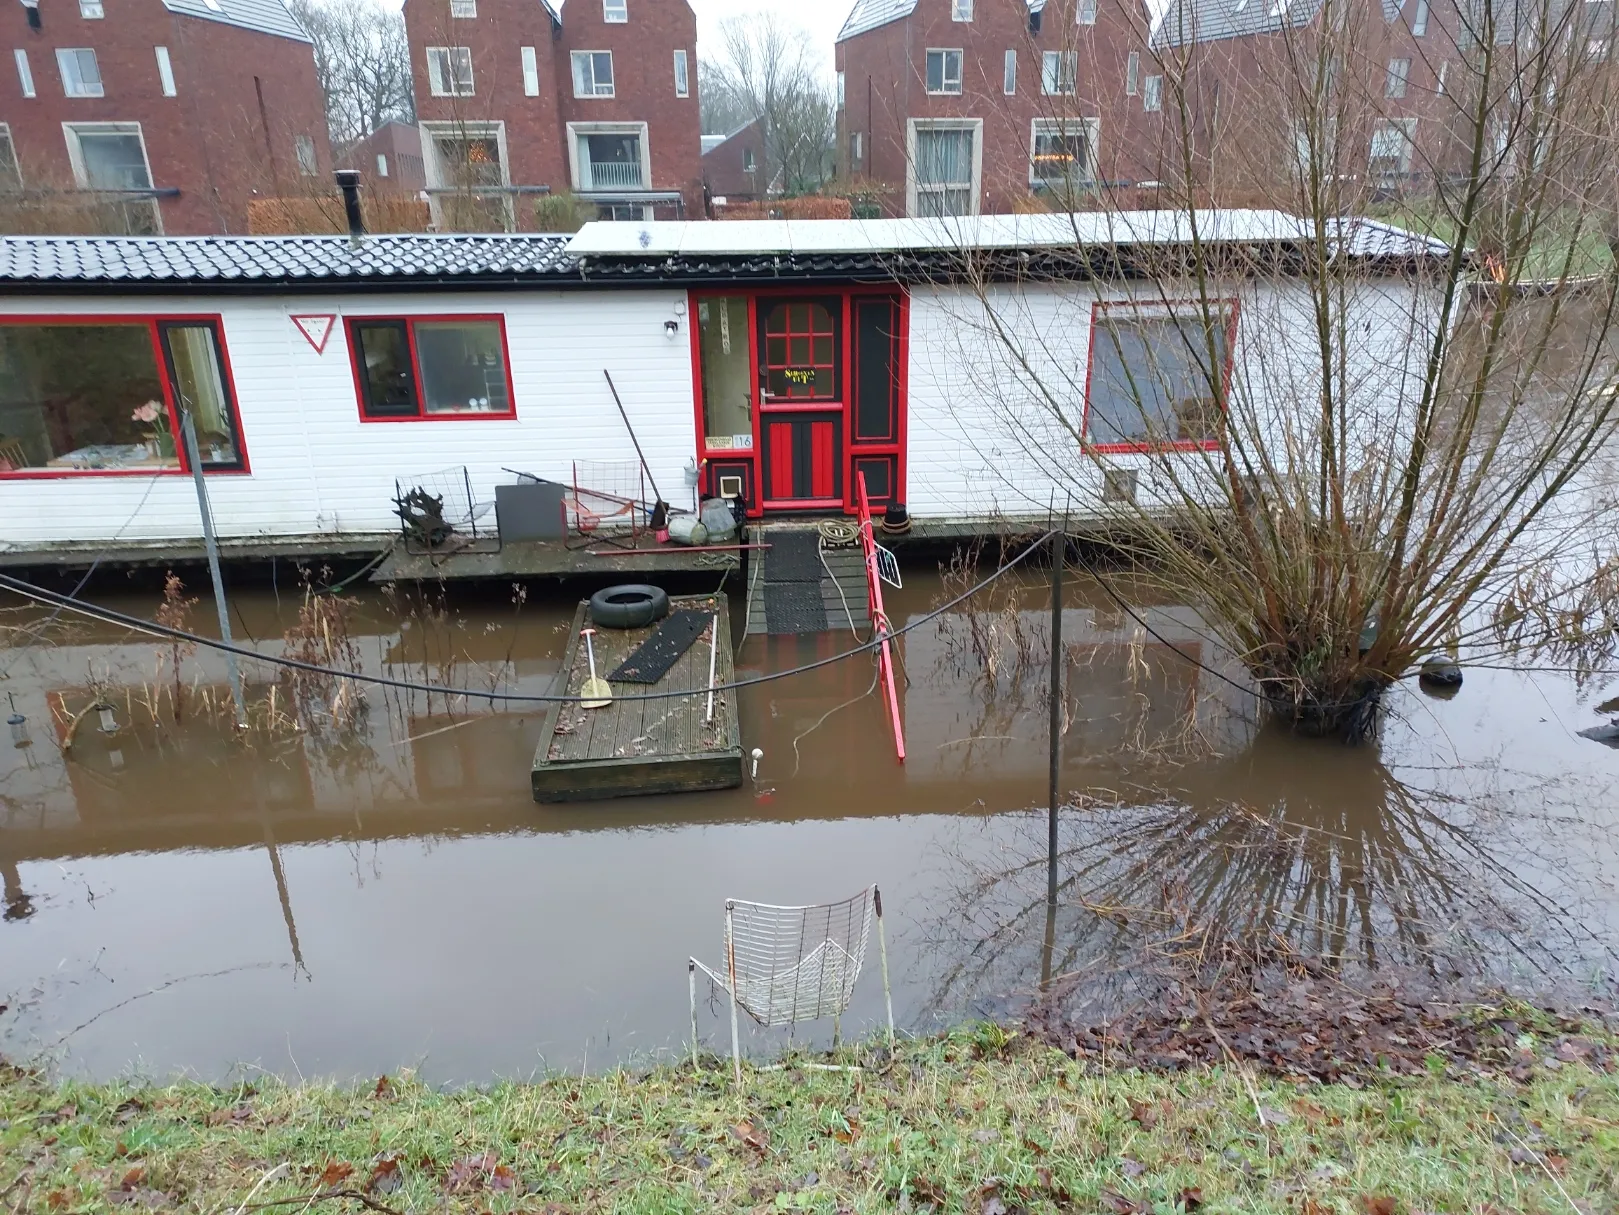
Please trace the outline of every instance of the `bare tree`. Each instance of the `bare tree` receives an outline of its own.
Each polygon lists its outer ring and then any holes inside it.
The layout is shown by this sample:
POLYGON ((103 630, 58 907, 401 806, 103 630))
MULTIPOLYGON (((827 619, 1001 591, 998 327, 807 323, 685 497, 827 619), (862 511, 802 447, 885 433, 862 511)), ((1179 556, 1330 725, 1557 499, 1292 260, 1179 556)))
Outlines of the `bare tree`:
MULTIPOLYGON (((1479 0, 1431 9, 1421 128, 1403 106, 1419 78, 1384 29, 1390 7, 1326 0, 1312 21, 1291 26, 1284 3, 1240 72, 1224 40, 1203 40, 1178 15, 1201 10, 1183 0, 1152 36, 1152 93, 1162 98, 1161 142, 1149 149, 1163 212, 1069 217, 1066 250, 1014 265, 962 249, 951 323, 921 341, 963 343, 978 398, 993 401, 994 426, 972 420, 982 446, 1017 448, 1030 483, 1100 520, 1175 599, 1191 603, 1245 668, 1268 712, 1299 730, 1360 741, 1374 734, 1384 691, 1437 650, 1468 646, 1475 657, 1535 642, 1526 621, 1542 620, 1567 639, 1612 648, 1619 605, 1589 598, 1614 593, 1612 465, 1619 411, 1613 337, 1619 286, 1614 260, 1615 73, 1606 56, 1614 32, 1589 26, 1595 6, 1564 0, 1479 0), (1215 212, 1210 203, 1276 207, 1276 212, 1215 212), (1430 240, 1368 218, 1380 214, 1438 239, 1430 240), (1089 279, 1094 292, 1054 286, 1089 279)), ((1051 502, 1004 477, 1007 495, 1042 513, 1051 502)))
POLYGON ((408 43, 402 14, 384 9, 373 0, 288 0, 288 7, 314 41, 317 74, 325 96, 329 132, 334 145, 341 147, 367 136, 391 120, 414 122, 415 116, 408 43))
POLYGON ((831 175, 836 123, 832 90, 822 61, 804 30, 784 23, 773 11, 756 16, 728 18, 720 27, 720 54, 702 66, 702 94, 716 122, 722 115, 736 122, 731 130, 754 118, 763 118, 765 126, 764 180, 777 192, 799 193, 817 190, 831 175))

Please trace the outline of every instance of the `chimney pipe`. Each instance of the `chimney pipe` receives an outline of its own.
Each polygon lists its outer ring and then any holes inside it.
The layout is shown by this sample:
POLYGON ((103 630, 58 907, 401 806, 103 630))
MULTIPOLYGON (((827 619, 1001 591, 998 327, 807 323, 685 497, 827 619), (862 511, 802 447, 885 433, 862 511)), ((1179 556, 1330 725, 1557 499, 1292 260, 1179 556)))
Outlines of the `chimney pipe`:
POLYGON ((335 172, 336 182, 343 196, 346 219, 351 237, 358 238, 366 233, 360 205, 360 192, 361 173, 356 169, 340 169, 335 172))

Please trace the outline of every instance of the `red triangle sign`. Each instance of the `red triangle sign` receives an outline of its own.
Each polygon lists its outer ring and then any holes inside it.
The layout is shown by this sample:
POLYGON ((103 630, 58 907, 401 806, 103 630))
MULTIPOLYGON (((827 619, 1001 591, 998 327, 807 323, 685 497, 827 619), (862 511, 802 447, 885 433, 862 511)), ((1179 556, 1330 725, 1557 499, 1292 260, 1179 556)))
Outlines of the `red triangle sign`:
POLYGON ((305 314, 291 316, 292 321, 317 353, 322 353, 335 323, 335 314, 305 314))

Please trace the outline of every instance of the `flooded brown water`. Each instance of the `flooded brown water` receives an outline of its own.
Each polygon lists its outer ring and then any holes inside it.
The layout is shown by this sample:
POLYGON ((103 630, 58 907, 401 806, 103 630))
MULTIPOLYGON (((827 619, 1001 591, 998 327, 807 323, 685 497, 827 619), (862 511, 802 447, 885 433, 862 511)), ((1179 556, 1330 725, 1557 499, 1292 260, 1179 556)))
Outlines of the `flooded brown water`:
MULTIPOLYGON (((203 701, 224 696, 224 664, 208 651, 182 657, 188 720, 146 705, 172 679, 167 646, 84 623, 52 645, 0 651, 0 688, 27 719, 32 746, 0 745, 0 1004, 0 1054, 56 1058, 70 1072, 222 1075, 239 1066, 293 1076, 376 1074, 415 1064, 433 1081, 460 1082, 678 1053, 687 1035, 686 957, 719 963, 724 897, 786 903, 832 900, 875 880, 884 888, 896 1018, 913 1032, 1012 1007, 1048 975, 1126 966, 1130 937, 1178 921, 1258 927, 1304 950, 1434 975, 1607 990, 1619 910, 1619 753, 1576 737, 1619 681, 1579 686, 1560 674, 1477 670, 1449 702, 1398 689, 1379 746, 1351 750, 1262 731, 1193 613, 1175 605, 1139 604, 1158 642, 1092 584, 1070 582, 1064 620, 1068 675, 1059 914, 1045 917, 1046 616, 1039 586, 997 613, 951 612, 902 639, 908 761, 898 765, 867 657, 742 691, 743 746, 763 749, 758 778, 735 791, 560 807, 534 805, 527 785, 542 709, 372 689, 311 730, 256 730, 244 745, 204 712, 203 701), (58 743, 95 688, 115 705, 116 733, 87 719, 67 760, 58 743)), ((350 660, 373 674, 542 695, 560 663, 575 599, 533 591, 523 603, 461 593, 443 607, 358 595, 350 660)), ((848 633, 749 640, 738 653, 740 677, 784 670, 848 648, 848 633)), ((234 594, 238 634, 276 654, 302 600, 284 588, 234 594)), ((889 607, 901 625, 942 599, 938 574, 915 567, 889 607)), ((870 1029, 883 1008, 874 952, 844 1031, 870 1029)), ((719 1005, 703 1002, 699 1029, 715 1045, 729 1036, 719 1005)), ((151 617, 161 596, 142 591, 100 601, 151 617)), ((267 705, 274 670, 248 663, 249 698, 267 705)), ((198 632, 213 618, 206 599, 192 610, 198 632)), ((785 1039, 757 1032, 750 1048, 765 1051, 785 1039)))

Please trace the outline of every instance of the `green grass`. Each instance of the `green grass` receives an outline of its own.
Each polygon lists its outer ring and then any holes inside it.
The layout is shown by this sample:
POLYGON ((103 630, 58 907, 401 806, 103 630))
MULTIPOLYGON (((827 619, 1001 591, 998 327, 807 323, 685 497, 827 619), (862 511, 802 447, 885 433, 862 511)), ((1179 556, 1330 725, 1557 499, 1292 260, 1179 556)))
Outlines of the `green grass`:
POLYGON ((287 1200, 277 1211, 361 1209, 355 1198, 315 1197, 327 1189, 366 1191, 373 1202, 394 1211, 587 1212, 797 1211, 860 1212, 937 1209, 981 1215, 1058 1211, 1348 1213, 1613 1211, 1619 1208, 1619 1077, 1570 1063, 1523 1084, 1448 1078, 1440 1060, 1428 1077, 1350 1085, 1297 1085, 1218 1068, 1169 1077, 1130 1071, 1098 1076, 1031 1040, 970 1030, 903 1046, 889 1067, 852 1073, 788 1067, 750 1073, 739 1091, 722 1065, 695 1075, 689 1065, 442 1092, 399 1078, 357 1091, 314 1085, 240 1087, 53 1084, 19 1070, 0 1077, 0 1189, 0 1211, 69 1212, 166 1206, 190 1211, 235 1212, 265 1173, 286 1165, 251 1201, 287 1200))
MULTIPOLYGON (((1565 226, 1573 232, 1575 215, 1549 217, 1552 230, 1531 248, 1525 257, 1522 277, 1526 280, 1567 278, 1574 279, 1607 273, 1614 266, 1613 254, 1598 225, 1587 216, 1581 221, 1579 235, 1574 240, 1571 259, 1568 235, 1558 233, 1556 229, 1565 226)), ((1449 217, 1438 213, 1431 203, 1409 202, 1392 202, 1367 208, 1371 217, 1448 242, 1454 242, 1457 226, 1449 217)))

